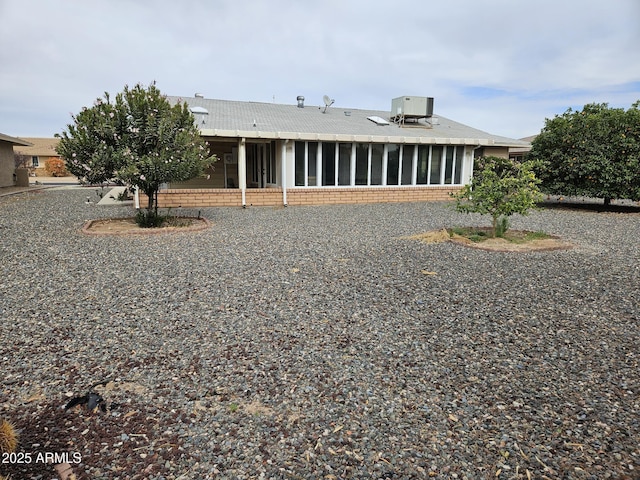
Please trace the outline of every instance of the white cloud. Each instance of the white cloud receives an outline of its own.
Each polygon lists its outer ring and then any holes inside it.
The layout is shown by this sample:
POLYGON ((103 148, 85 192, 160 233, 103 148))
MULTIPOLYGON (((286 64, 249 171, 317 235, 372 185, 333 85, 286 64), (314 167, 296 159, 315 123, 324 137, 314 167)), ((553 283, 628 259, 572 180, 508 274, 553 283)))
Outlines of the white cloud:
POLYGON ((292 0, 230 0, 71 2, 60 0, 4 0, 0 5, 3 28, 0 32, 0 132, 16 135, 48 135, 61 130, 70 119, 69 112, 76 112, 105 91, 116 93, 126 84, 157 82, 166 94, 189 96, 198 91, 210 97, 245 100, 294 103, 296 95, 305 95, 309 104, 320 103, 323 93, 336 98, 336 104, 357 108, 389 108, 391 98, 405 94, 434 96, 439 114, 496 134, 525 137, 541 127, 545 118, 576 105, 598 100, 627 107, 640 96, 640 4, 635 0, 554 0, 477 0, 371 2, 363 0, 312 2, 292 0))

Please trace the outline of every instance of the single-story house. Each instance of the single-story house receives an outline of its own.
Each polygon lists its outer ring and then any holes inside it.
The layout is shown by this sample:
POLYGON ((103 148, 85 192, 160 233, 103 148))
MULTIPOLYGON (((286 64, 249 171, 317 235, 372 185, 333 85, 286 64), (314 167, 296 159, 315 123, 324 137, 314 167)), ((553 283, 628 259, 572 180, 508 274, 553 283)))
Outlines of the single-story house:
POLYGON ((186 102, 194 115, 203 137, 219 160, 204 177, 168 185, 159 192, 159 205, 166 207, 332 204, 443 200, 469 182, 472 175, 474 158, 484 155, 508 156, 509 148, 525 146, 525 142, 490 134, 448 119, 433 113, 433 98, 405 96, 392 99, 390 111, 374 111, 334 106, 333 100, 326 96, 319 105, 305 104, 304 96, 297 97, 296 103, 282 104, 206 99, 200 93, 191 98, 167 97, 171 103, 186 102))
POLYGON ((39 176, 43 176, 46 175, 45 168, 45 163, 48 159, 53 158, 59 159, 60 155, 56 152, 56 148, 59 142, 59 138, 39 138, 23 137, 23 139, 31 144, 30 146, 21 146, 15 149, 16 153, 25 156, 26 163, 25 167, 29 168, 32 172, 39 176))
POLYGON ((523 143, 524 141, 526 145, 518 147, 511 148, 509 151, 509 158, 516 161, 523 161, 532 148, 531 144, 538 135, 534 135, 526 137, 520 139, 523 143))
POLYGON ((0 133, 0 187, 15 186, 15 177, 16 169, 14 155, 14 146, 29 146, 30 143, 21 139, 0 133))

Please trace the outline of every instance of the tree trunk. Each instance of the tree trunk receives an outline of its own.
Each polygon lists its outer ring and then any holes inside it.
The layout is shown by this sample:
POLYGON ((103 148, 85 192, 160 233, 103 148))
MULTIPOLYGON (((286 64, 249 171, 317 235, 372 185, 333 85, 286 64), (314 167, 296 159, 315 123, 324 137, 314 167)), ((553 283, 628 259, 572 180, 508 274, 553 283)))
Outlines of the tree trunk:
POLYGON ((612 198, 610 197, 605 197, 604 200, 604 204, 605 206, 609 206, 611 203, 612 198))
POLYGON ((498 216, 493 216, 492 219, 492 226, 491 237, 495 239, 496 233, 498 219, 498 216))

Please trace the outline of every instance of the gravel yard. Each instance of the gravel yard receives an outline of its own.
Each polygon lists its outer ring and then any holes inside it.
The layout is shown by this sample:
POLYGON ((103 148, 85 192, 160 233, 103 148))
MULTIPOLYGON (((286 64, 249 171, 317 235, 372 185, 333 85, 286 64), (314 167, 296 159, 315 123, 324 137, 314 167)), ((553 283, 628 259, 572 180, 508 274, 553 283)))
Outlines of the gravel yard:
MULTIPOLYGON (((143 236, 86 236, 80 232, 85 220, 132 215, 131 207, 101 207, 85 203, 87 190, 75 187, 0 197, 0 361, 0 416, 11 420, 21 432, 20 453, 68 453, 78 479, 339 479, 358 478, 415 479, 640 479, 640 214, 547 209, 513 219, 513 228, 545 231, 575 243, 573 250, 531 253, 486 252, 448 243, 427 245, 399 237, 450 226, 488 224, 487 218, 458 214, 442 203, 270 208, 205 208, 202 213, 214 226, 201 232, 143 236), (61 407, 99 381, 107 384, 96 388, 110 406, 106 413, 61 407)), ((13 479, 54 478, 52 464, 33 461, 29 464, 0 464, 0 473, 13 474, 13 479)))

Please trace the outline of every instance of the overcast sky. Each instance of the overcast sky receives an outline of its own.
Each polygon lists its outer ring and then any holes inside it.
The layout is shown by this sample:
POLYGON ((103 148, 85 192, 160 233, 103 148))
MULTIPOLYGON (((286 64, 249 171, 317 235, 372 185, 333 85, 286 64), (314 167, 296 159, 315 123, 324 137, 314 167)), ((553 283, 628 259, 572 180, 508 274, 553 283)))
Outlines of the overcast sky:
POLYGON ((335 107, 390 110, 392 98, 407 95, 435 97, 434 113, 495 134, 518 138, 538 133, 547 118, 590 102, 607 102, 610 106, 627 108, 640 97, 640 0, 393 0, 0 0, 0 132, 16 137, 51 136, 65 129, 72 115, 104 93, 118 94, 125 85, 155 81, 163 94, 187 97, 199 91, 209 98, 295 104, 297 95, 305 96, 307 105, 320 105, 324 93, 335 99, 335 107))

